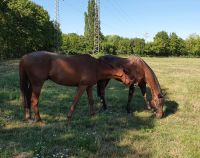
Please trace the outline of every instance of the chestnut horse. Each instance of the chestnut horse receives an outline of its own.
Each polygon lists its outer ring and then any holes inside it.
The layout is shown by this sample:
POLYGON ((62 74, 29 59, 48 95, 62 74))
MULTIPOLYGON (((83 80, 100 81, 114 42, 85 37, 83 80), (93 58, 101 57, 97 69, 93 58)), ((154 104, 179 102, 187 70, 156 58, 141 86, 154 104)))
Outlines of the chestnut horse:
MULTIPOLYGON (((146 62, 139 57, 135 56, 134 56, 127 58, 122 58, 110 55, 106 55, 101 57, 101 58, 114 66, 121 66, 125 68, 126 68, 127 73, 132 81, 132 83, 130 87, 129 86, 128 102, 126 108, 128 113, 130 113, 130 103, 132 99, 135 88, 135 85, 138 85, 140 88, 145 101, 148 109, 152 108, 155 112, 157 118, 161 118, 162 117, 164 113, 163 114, 164 97, 161 90, 160 85, 156 76, 152 69, 148 66, 146 62), (148 99, 147 101, 146 84, 148 84, 151 90, 152 99, 149 103, 148 99)), ((104 80, 98 81, 97 86, 97 91, 98 95, 101 99, 101 103, 103 104, 102 109, 102 110, 106 110, 107 106, 105 100, 105 89, 110 79, 108 79, 104 80)))
POLYGON ((44 51, 34 52, 23 56, 20 62, 19 67, 20 83, 20 87, 23 99, 24 106, 25 120, 31 119, 31 106, 34 111, 36 122, 41 120, 38 107, 38 100, 40 95, 41 89, 45 81, 49 79, 53 81, 58 84, 69 86, 77 86, 78 88, 69 112, 68 115, 68 119, 71 119, 73 113, 76 105, 79 99, 82 95, 85 90, 87 91, 88 99, 90 107, 90 115, 94 114, 93 104, 94 104, 92 92, 92 86, 97 83, 98 80, 113 78, 117 79, 123 82, 124 84, 129 85, 131 84, 129 77, 125 74, 123 69, 106 63, 103 59, 96 59, 88 55, 82 55, 66 56, 44 51))

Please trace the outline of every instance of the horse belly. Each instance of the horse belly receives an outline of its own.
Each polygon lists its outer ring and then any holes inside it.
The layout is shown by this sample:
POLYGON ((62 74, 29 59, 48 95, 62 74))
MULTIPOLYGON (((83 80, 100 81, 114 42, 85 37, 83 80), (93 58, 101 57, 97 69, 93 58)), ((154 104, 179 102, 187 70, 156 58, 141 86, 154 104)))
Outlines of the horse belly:
POLYGON ((49 79, 53 81, 58 84, 69 86, 77 86, 79 84, 80 80, 80 78, 78 74, 74 73, 72 73, 64 71, 63 72, 57 71, 60 73, 56 73, 49 75, 49 79))

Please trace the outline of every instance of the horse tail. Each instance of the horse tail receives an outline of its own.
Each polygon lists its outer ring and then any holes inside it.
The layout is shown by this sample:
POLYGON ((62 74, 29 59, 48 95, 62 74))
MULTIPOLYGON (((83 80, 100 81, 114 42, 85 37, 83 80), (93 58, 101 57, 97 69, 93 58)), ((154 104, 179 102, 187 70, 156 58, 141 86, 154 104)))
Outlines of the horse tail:
POLYGON ((22 102, 24 106, 24 108, 30 106, 31 98, 30 99, 31 95, 31 85, 26 72, 24 68, 23 59, 22 59, 19 64, 19 73, 20 83, 20 87, 22 98, 22 102))

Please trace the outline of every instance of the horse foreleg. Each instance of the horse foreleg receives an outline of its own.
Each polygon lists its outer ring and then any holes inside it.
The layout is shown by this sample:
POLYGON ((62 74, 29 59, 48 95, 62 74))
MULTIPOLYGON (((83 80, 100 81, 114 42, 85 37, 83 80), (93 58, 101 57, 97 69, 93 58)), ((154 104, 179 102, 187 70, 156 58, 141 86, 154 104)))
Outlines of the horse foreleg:
POLYGON ((132 99, 135 89, 134 84, 132 84, 129 88, 128 101, 126 108, 128 114, 129 113, 131 112, 130 105, 132 99))
POLYGON ((75 109, 77 102, 78 104, 79 98, 80 98, 87 87, 88 86, 79 86, 77 89, 77 91, 72 104, 70 108, 70 110, 67 116, 69 120, 70 120, 75 109))
POLYGON ((151 108, 147 99, 146 85, 146 83, 142 83, 144 84, 140 84, 139 86, 144 99, 146 104, 147 109, 150 110, 151 108))
POLYGON ((97 82, 98 95, 100 98, 100 99, 102 106, 100 111, 105 111, 107 109, 107 105, 105 99, 105 89, 109 81, 109 79, 107 80, 102 80, 97 82))
POLYGON ((40 121, 41 121, 40 114, 39 113, 38 102, 42 86, 43 85, 39 85, 35 86, 33 84, 32 89, 31 102, 32 108, 35 114, 35 118, 37 122, 40 121))
POLYGON ((87 87, 86 91, 87 89, 87 94, 89 103, 90 111, 90 115, 94 115, 94 103, 92 90, 92 86, 91 86, 87 87))

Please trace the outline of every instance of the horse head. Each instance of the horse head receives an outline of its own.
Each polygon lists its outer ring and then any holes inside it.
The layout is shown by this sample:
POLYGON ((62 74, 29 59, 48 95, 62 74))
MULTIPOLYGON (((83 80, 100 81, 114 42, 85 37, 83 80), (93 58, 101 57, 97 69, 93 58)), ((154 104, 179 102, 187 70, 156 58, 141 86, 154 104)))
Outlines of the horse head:
POLYGON ((155 111, 156 118, 162 118, 164 114, 163 110, 164 102, 164 95, 162 94, 157 95, 159 96, 153 96, 152 100, 149 102, 150 107, 155 111))

